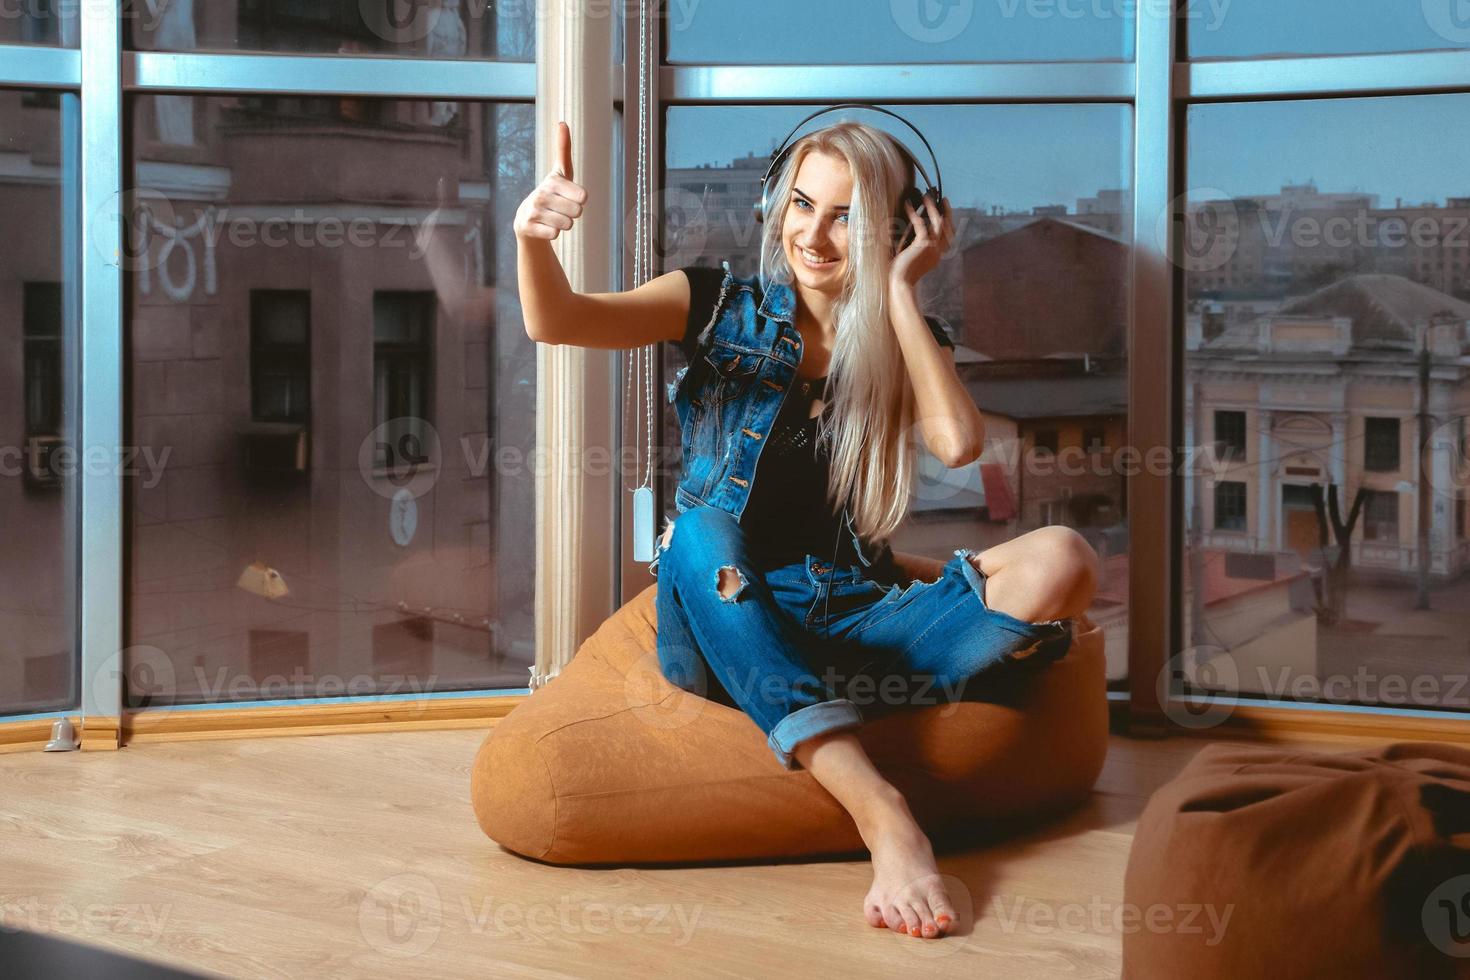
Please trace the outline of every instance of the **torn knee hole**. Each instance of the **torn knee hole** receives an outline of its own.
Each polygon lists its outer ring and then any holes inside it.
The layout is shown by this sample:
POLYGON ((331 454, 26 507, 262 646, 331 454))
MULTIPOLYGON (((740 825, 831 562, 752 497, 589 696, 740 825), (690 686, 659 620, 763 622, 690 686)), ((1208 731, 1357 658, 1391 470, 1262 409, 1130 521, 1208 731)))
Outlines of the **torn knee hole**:
POLYGON ((730 565, 720 567, 717 571, 716 588, 722 599, 727 602, 733 602, 746 585, 747 581, 744 574, 737 567, 730 565))
POLYGON ((664 548, 668 548, 670 545, 675 522, 671 521, 667 525, 661 537, 661 543, 664 548))

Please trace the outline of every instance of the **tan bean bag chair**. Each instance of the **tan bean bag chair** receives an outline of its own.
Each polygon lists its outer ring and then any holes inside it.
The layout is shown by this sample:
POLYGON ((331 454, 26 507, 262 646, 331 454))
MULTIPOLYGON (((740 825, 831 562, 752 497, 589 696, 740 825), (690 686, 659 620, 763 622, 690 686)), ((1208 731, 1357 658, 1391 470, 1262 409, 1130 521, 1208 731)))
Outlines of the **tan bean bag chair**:
MULTIPOLYGON (((788 770, 774 757, 761 730, 739 709, 678 690, 661 676, 656 653, 655 585, 651 585, 601 625, 562 672, 497 723, 480 747, 472 769, 471 792, 476 816, 484 832, 510 851, 556 864, 668 862, 787 857, 852 852, 864 848, 855 826, 840 805, 804 769, 788 770)), ((1048 815, 1084 802, 1105 760, 1108 729, 1102 630, 1082 618, 1068 654, 1051 663, 1009 662, 994 675, 993 700, 924 705, 875 718, 856 731, 879 769, 903 792, 921 825, 934 835, 989 819, 1048 815)), ((897 553, 898 566, 909 576, 935 581, 944 566, 932 559, 897 553)))
POLYGON ((1427 980, 1470 977, 1470 796, 1470 748, 1428 742, 1405 742, 1343 752, 1301 752, 1270 746, 1206 745, 1172 781, 1155 791, 1138 822, 1125 875, 1124 903, 1114 924, 1122 935, 1124 980, 1236 980, 1261 976, 1281 980, 1427 980))

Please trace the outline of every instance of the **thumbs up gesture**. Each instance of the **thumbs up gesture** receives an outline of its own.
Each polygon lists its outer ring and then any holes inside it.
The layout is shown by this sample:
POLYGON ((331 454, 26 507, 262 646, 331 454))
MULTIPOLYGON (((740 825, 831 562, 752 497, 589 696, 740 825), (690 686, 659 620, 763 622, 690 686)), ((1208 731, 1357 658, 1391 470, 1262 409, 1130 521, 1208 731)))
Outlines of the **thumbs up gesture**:
POLYGON ((585 189, 573 181, 573 172, 570 129, 565 122, 558 122, 555 154, 556 166, 521 203, 516 212, 513 227, 517 237, 553 240, 563 231, 571 228, 576 218, 580 217, 588 196, 585 189))

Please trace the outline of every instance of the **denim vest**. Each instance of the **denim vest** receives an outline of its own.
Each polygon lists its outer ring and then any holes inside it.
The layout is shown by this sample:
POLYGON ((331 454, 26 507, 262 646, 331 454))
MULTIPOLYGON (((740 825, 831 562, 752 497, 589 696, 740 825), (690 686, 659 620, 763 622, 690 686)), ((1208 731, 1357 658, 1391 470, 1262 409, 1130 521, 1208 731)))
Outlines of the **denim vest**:
MULTIPOLYGON (((778 282, 762 293, 757 276, 746 278, 734 275, 725 260, 725 273, 715 311, 699 335, 694 357, 667 386, 667 400, 673 404, 681 427, 683 476, 674 493, 679 514, 702 503, 722 508, 739 519, 751 494, 760 453, 793 384, 804 344, 794 322, 796 302, 792 287, 778 282)), ((865 550, 849 516, 845 525, 852 551, 866 567, 878 557, 865 550)), ((657 556, 648 567, 656 575, 657 556)))

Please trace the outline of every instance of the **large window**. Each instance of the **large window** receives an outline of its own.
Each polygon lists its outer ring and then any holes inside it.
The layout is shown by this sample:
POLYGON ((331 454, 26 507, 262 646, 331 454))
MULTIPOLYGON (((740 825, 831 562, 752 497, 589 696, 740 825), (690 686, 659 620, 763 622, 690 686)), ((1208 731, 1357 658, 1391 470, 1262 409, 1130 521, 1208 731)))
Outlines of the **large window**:
POLYGON ((511 448, 530 456, 535 382, 534 344, 525 337, 515 302, 511 214, 531 185, 530 106, 468 102, 142 94, 128 101, 135 155, 130 162, 144 207, 128 229, 136 256, 129 311, 131 420, 146 457, 162 461, 154 478, 134 483, 127 642, 166 664, 167 689, 146 691, 148 705, 522 687, 533 658, 533 482, 530 467, 498 468, 493 452, 511 448), (453 207, 435 233, 449 240, 450 278, 497 296, 486 321, 472 321, 445 302, 414 237, 443 180, 453 207))
POLYGON ((1467 48, 1470 44, 1470 17, 1460 0, 1231 0, 1227 3, 1205 3, 1189 0, 1181 5, 1187 17, 1186 37, 1191 58, 1277 57, 1291 55, 1323 55, 1467 48))
MULTIPOLYGON (((952 251, 921 284, 921 303, 950 326, 959 374, 985 418, 987 450, 977 461, 952 471, 922 451, 909 519, 890 543, 897 550, 947 559, 958 546, 981 549, 1051 523, 1075 527, 1107 558, 1094 618, 1116 637, 1108 671, 1115 682, 1126 677, 1126 470, 1112 448, 1126 444, 1128 259, 1132 230, 1132 116, 1124 105, 888 105, 922 130, 938 156, 956 231, 952 251)), ((757 272, 761 228, 752 212, 772 147, 811 107, 676 106, 667 109, 663 269, 727 262, 741 276, 757 272)), ((904 126, 875 112, 857 111, 849 118, 877 125, 903 140, 928 168, 930 159, 904 126)), ((665 413, 665 445, 679 446, 678 422, 671 410, 665 413)), ((671 508, 679 471, 675 465, 665 473, 664 495, 671 508)), ((666 377, 681 367, 683 354, 666 344, 666 377)), ((843 117, 835 113, 808 123, 808 129, 843 117)))
MULTIPOLYGON (((1459 532, 1467 467, 1461 447, 1462 418, 1470 411, 1470 379, 1463 368, 1470 344, 1470 183, 1460 162, 1470 153, 1470 131, 1450 121, 1470 117, 1470 94, 1199 104, 1188 111, 1186 230, 1191 246, 1185 255, 1186 419, 1199 426, 1213 414, 1216 440, 1237 448, 1187 480, 1185 513, 1203 519, 1196 497, 1215 479, 1213 524, 1190 525, 1190 565, 1200 577, 1183 610, 1193 644, 1233 658, 1239 691, 1255 695, 1366 704, 1470 707, 1456 691, 1463 660, 1460 619, 1470 554, 1459 532)), ((1352 4, 1374 12, 1366 21, 1327 12, 1326 5, 1303 3, 1252 18, 1245 7, 1235 13, 1237 29, 1277 30, 1301 43, 1411 45, 1424 23, 1394 4, 1352 4), (1300 29, 1307 9, 1322 15, 1311 30, 1300 29)))
POLYGON ((533 60, 535 3, 421 0, 368 1, 361 0, 222 0, 169 0, 165 3, 128 5, 139 15, 125 18, 128 46, 143 50, 172 51, 234 51, 391 56, 430 59, 470 59, 533 60))
POLYGON ((310 364, 310 293, 303 290, 251 290, 250 300, 252 418, 258 421, 301 423, 309 422, 310 364))
POLYGON ((694 3, 669 2, 665 9, 663 27, 669 63, 732 64, 828 64, 835 65, 991 61, 1048 61, 1082 59, 1126 59, 1132 57, 1134 28, 1130 3, 1005 2, 985 3, 924 0, 898 0, 855 4, 848 0, 807 0, 798 4, 778 0, 706 0, 694 3))
POLYGON ((39 90, 0 90, 0 154, 7 162, 0 170, 0 207, 10 232, 0 238, 0 365, 7 375, 0 387, 0 609, 0 715, 69 707, 76 703, 76 495, 81 460, 76 455, 75 422, 78 284, 69 254, 76 247, 75 232, 64 224, 68 193, 63 176, 75 165, 77 97, 63 92, 46 101, 39 90))

